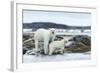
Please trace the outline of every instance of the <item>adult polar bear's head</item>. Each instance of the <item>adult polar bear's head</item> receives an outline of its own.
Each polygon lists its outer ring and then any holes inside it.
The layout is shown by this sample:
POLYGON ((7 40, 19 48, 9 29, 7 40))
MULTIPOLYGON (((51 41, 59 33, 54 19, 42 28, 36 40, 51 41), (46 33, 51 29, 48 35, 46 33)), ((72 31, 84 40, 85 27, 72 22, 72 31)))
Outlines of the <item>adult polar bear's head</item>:
POLYGON ((48 54, 48 50, 50 50, 48 48, 49 42, 54 40, 55 37, 54 30, 45 29, 41 28, 42 29, 39 29, 35 32, 34 37, 35 43, 35 47, 37 50, 38 53, 39 49, 40 51, 39 46, 40 45, 39 41, 43 41, 43 45, 44 43, 43 48, 45 54, 48 54))
POLYGON ((45 41, 48 40, 46 41, 51 41, 52 40, 53 42, 55 35, 55 34, 54 30, 52 30, 40 28, 40 29, 37 30, 34 35, 34 39, 40 41, 45 41), (46 40, 44 40, 44 39, 45 39, 46 40))

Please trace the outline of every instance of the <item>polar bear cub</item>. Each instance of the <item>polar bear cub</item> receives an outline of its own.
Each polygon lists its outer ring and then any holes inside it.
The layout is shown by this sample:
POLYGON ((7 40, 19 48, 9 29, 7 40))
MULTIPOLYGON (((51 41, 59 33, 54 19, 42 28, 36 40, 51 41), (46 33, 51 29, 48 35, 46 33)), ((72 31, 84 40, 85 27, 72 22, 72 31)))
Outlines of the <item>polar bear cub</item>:
POLYGON ((63 54, 65 45, 65 39, 60 40, 54 41, 49 44, 49 55, 52 55, 53 53, 60 52, 62 54, 63 54))

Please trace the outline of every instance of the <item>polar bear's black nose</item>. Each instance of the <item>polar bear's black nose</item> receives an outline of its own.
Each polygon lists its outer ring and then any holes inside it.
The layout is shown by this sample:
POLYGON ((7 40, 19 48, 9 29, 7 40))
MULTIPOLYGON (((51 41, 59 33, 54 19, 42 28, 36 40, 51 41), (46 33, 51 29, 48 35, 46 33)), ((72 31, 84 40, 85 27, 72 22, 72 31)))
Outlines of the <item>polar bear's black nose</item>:
POLYGON ((52 34, 54 34, 54 31, 52 31, 52 34))

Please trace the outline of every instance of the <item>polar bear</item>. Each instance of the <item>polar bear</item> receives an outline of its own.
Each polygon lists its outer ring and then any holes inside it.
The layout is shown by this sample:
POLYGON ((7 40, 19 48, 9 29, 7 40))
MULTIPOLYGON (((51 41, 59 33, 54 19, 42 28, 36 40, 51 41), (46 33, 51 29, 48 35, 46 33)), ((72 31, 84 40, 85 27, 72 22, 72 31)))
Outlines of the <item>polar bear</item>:
POLYGON ((51 42, 49 46, 49 55, 51 55, 55 52, 56 53, 57 52, 61 52, 59 53, 63 54, 65 45, 65 39, 61 39, 63 40, 59 40, 51 42))
POLYGON ((49 42, 54 40, 55 34, 54 36, 54 31, 47 29, 46 29, 41 28, 37 30, 34 35, 35 45, 36 50, 37 48, 37 52, 41 50, 41 48, 39 48, 40 43, 38 42, 43 41, 43 48, 42 49, 44 50, 44 54, 48 54, 48 52, 49 48, 48 50, 49 42))

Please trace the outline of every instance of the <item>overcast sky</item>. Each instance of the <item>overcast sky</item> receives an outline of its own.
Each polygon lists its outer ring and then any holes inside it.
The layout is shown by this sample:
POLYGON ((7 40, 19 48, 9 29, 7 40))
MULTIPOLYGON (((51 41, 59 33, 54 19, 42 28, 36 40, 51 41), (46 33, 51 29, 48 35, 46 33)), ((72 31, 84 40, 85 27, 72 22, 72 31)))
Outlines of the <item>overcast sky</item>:
POLYGON ((78 13, 64 12, 57 12, 43 11, 23 11, 23 21, 24 23, 39 22, 53 22, 58 23, 65 24, 73 26, 90 26, 91 24, 91 14, 87 13, 78 13))

